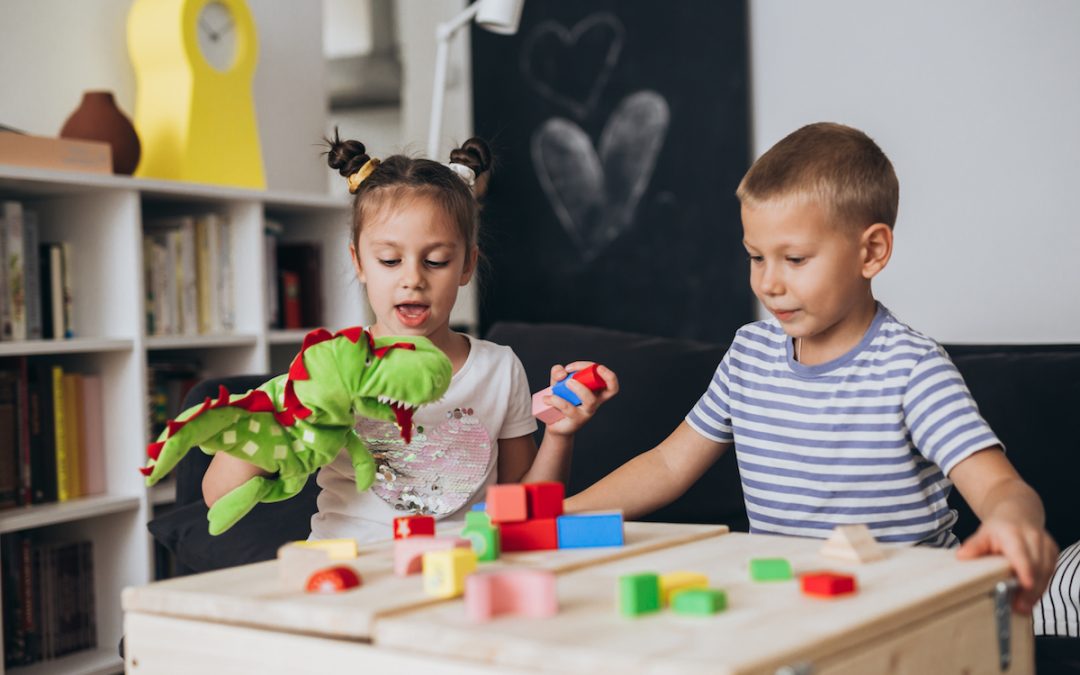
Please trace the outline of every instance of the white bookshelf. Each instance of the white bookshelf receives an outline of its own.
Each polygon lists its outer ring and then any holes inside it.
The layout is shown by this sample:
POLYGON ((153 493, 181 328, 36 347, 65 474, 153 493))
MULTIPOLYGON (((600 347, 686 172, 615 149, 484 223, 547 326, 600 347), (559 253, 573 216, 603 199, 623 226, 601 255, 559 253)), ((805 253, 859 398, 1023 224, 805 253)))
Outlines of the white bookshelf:
POLYGON ((29 666, 9 669, 8 673, 113 673, 123 669, 116 649, 122 633, 120 593, 124 587, 149 583, 153 573, 151 538, 146 527, 156 505, 174 500, 175 488, 147 489, 137 468, 145 464, 148 361, 152 359, 198 360, 206 377, 284 371, 307 331, 268 330, 268 299, 265 292, 264 223, 268 217, 284 225, 283 241, 316 241, 322 244, 324 326, 338 328, 366 323, 366 307, 348 255, 349 202, 345 197, 258 191, 215 186, 0 166, 0 199, 16 199, 39 214, 41 241, 69 241, 73 248, 72 270, 74 339, 0 342, 0 358, 23 356, 61 363, 65 369, 102 376, 107 493, 63 502, 0 511, 0 534, 39 529, 47 537, 92 540, 98 648, 29 666), (144 221, 161 215, 210 212, 226 215, 231 223, 231 249, 237 325, 232 333, 194 336, 146 336, 145 326, 142 231, 144 221))

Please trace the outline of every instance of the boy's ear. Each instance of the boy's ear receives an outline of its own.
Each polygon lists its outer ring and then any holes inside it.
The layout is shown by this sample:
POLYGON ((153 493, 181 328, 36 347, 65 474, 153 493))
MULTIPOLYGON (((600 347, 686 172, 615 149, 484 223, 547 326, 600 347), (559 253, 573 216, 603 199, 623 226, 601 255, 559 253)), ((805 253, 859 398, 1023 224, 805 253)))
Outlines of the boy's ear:
POLYGON ((464 286, 468 284, 475 272, 477 267, 479 250, 478 247, 474 246, 471 251, 467 254, 461 277, 459 282, 459 286, 464 286))
POLYGON ((878 274, 886 266, 890 259, 893 247, 893 231, 886 223, 875 223, 867 228, 863 233, 860 242, 860 246, 862 262, 862 276, 869 280, 878 274))
POLYGON ((365 275, 354 245, 350 243, 349 248, 350 256, 357 274, 358 278, 361 283, 366 283, 366 275, 365 275))

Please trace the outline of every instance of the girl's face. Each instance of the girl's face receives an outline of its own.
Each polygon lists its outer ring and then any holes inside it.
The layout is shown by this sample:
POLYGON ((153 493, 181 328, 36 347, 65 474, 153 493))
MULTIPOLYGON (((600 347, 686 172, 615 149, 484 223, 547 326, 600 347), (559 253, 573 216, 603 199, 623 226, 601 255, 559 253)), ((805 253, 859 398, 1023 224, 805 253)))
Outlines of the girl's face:
POLYGON ((460 231, 430 198, 419 196, 405 201, 403 206, 383 209, 362 228, 356 248, 349 247, 359 278, 366 286, 369 301, 376 315, 376 323, 371 330, 376 335, 419 335, 429 337, 438 344, 442 338, 448 338, 450 313, 457 297, 458 288, 468 283, 475 268, 478 250, 468 251, 460 231))

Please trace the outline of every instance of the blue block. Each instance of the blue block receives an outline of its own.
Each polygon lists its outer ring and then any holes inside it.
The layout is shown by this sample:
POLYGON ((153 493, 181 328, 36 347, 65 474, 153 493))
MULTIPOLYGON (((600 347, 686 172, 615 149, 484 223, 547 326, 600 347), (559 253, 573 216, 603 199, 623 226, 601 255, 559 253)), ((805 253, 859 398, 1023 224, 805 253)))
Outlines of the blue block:
POLYGON ((486 502, 480 502, 474 505, 469 509, 472 511, 484 511, 486 508, 486 502))
POLYGON ((571 373, 561 380, 552 387, 552 393, 566 400, 572 404, 577 406, 582 404, 581 398, 568 388, 567 383, 573 375, 573 370, 571 373))
POLYGON ((557 517, 558 548, 579 548, 617 546, 622 546, 624 542, 623 531, 623 519, 621 513, 597 513, 593 514, 576 514, 557 517))

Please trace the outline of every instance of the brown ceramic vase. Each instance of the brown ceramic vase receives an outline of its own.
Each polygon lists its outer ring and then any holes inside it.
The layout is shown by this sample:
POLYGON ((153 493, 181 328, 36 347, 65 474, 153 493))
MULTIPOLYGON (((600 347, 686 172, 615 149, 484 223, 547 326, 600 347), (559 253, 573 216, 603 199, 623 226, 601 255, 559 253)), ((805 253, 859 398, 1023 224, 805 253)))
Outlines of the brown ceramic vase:
POLYGON ((78 108, 66 120, 60 132, 60 137, 109 142, 112 149, 113 173, 131 175, 138 164, 140 154, 140 142, 134 127, 129 119, 118 107, 111 92, 105 91, 86 91, 78 108))

